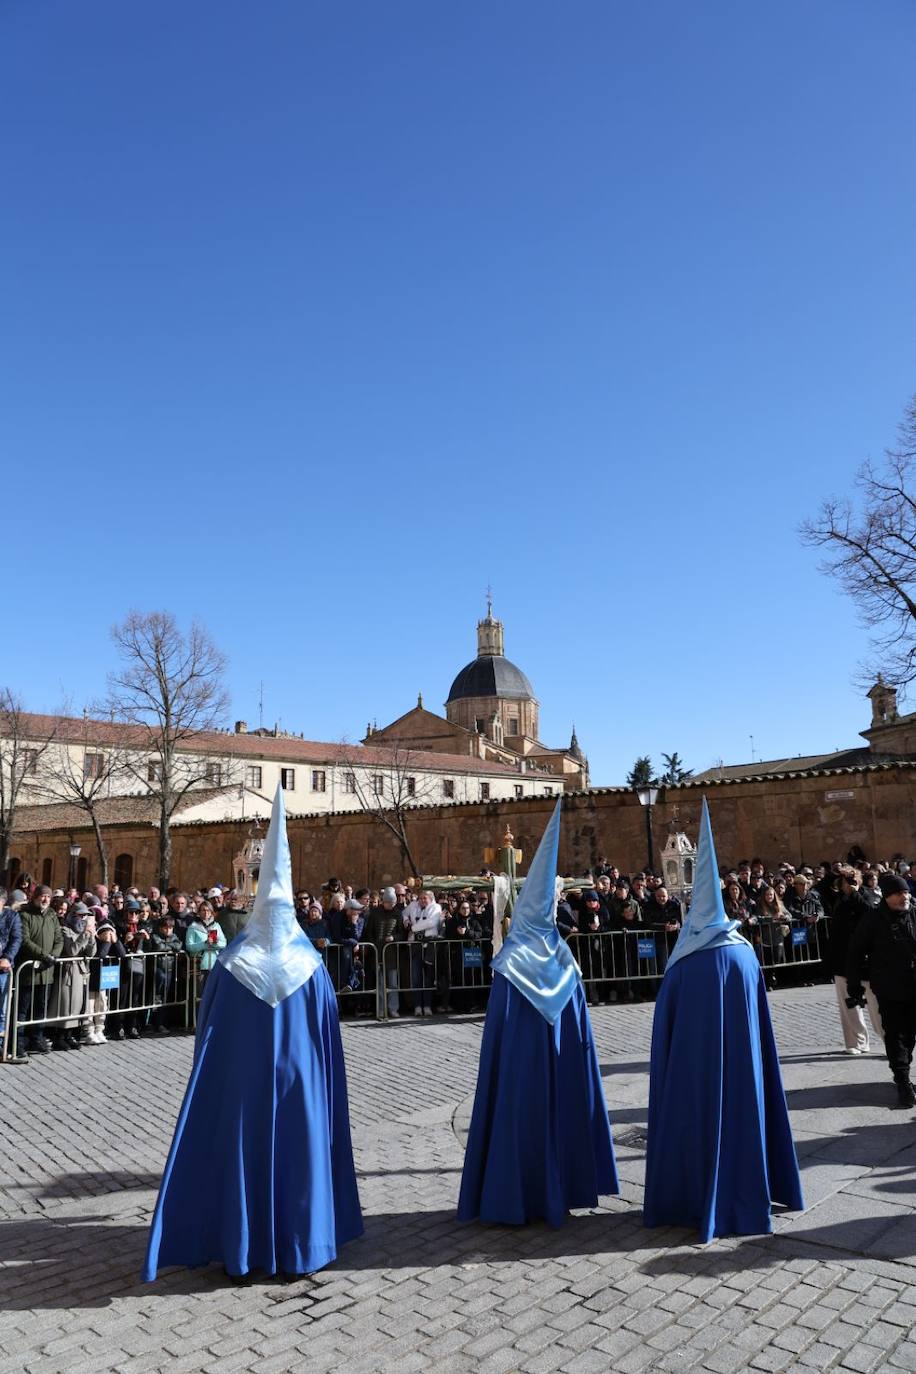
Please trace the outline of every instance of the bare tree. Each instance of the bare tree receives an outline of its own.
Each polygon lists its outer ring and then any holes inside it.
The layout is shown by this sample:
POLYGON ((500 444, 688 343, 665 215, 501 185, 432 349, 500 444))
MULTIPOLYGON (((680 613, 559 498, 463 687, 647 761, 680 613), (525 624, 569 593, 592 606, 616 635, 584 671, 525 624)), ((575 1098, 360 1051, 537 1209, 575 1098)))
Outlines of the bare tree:
POLYGON ((101 881, 107 886, 109 882, 108 854, 101 822, 99 803, 118 790, 125 781, 134 776, 137 752, 117 736, 117 722, 112 722, 112 730, 108 738, 100 739, 87 710, 83 714, 83 739, 69 735, 46 753, 38 789, 45 801, 69 802, 85 813, 93 830, 100 865, 101 881))
POLYGON ((45 730, 36 736, 34 729, 29 729, 29 715, 23 709, 21 701, 9 688, 1 688, 0 693, 0 875, 8 870, 11 840, 15 825, 16 812, 23 799, 23 793, 35 790, 41 777, 44 757, 54 736, 54 730, 45 730))
POLYGON ((414 752, 395 741, 389 746, 374 746, 373 761, 362 760, 356 747, 345 755, 343 765, 353 779, 352 787, 361 811, 391 833, 398 842, 403 859, 417 880, 422 877, 409 840, 409 818, 411 809, 435 799, 435 780, 425 771, 414 752))
POLYGON ((817 518, 803 523, 800 533, 805 544, 826 550, 821 570, 835 578, 856 604, 862 623, 874 632, 871 639, 873 661, 865 666, 865 676, 872 680, 879 669, 887 681, 902 688, 916 679, 916 443, 916 395, 911 399, 898 432, 899 447, 887 451, 882 467, 866 461, 856 476, 857 499, 831 498, 824 502, 817 518))
POLYGON ((133 769, 159 805, 159 886, 164 890, 169 882, 172 853, 170 826, 174 813, 190 788, 201 785, 225 785, 229 781, 216 773, 220 766, 192 749, 196 733, 220 728, 229 703, 223 680, 227 661, 201 626, 194 623, 185 636, 170 612, 132 613, 111 631, 123 666, 109 677, 107 709, 111 716, 137 727, 133 769))

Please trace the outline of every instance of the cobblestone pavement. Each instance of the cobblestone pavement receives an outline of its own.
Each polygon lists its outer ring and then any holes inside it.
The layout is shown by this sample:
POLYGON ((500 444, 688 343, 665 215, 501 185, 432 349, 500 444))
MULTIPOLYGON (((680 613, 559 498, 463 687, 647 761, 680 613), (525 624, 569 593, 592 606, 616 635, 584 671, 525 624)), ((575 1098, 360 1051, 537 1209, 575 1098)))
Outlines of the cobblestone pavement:
POLYGON ((453 1220, 481 1031, 481 1019, 344 1025, 352 1114, 366 1232, 331 1269, 287 1285, 271 1280, 236 1287, 217 1270, 170 1271, 153 1286, 137 1282, 150 1212, 192 1055, 188 1037, 110 1045, 0 1069, 0 1124, 4 1153, 0 1235, 0 1374, 63 1374, 310 1371, 478 1374, 664 1370, 916 1370, 916 1114, 893 1108, 893 1087, 883 1059, 843 1057, 831 987, 774 993, 771 1002, 809 1207, 802 1216, 780 1215, 773 1236, 696 1245, 684 1230, 643 1230, 640 1212, 652 1006, 595 1008, 593 1015, 622 1179, 622 1196, 571 1218, 563 1229, 460 1227, 453 1220))

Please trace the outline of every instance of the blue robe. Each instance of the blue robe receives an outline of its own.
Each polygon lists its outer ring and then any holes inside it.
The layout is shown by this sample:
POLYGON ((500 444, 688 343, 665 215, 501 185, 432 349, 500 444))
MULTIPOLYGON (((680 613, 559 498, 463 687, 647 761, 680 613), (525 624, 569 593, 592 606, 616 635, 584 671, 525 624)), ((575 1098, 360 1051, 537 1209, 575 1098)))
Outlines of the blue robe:
POLYGON ((159 1267, 221 1262, 230 1274, 243 1275, 253 1268, 272 1273, 308 1273, 333 1262, 341 1245, 363 1233, 351 1144, 345 1071, 334 990, 324 966, 274 1008, 257 997, 218 963, 210 974, 201 1004, 193 1067, 165 1170, 151 1227, 143 1280, 152 1281, 159 1267))
POLYGON ((733 944, 701 949, 670 967, 659 989, 653 1025, 645 1192, 643 1213, 645 1226, 675 1225, 698 1229, 704 1243, 717 1236, 769 1233, 771 1229, 770 1201, 798 1210, 803 1208, 801 1185, 762 973, 752 948, 733 944))
POLYGON ((458 1209, 458 1220, 521 1224, 542 1219, 554 1226, 562 1225, 570 1209, 596 1206, 600 1195, 619 1191, 613 1147, 595 1046, 584 993, 579 982, 555 1025, 551 1025, 507 979, 495 972, 485 1022, 475 1100, 467 1144, 458 1209))

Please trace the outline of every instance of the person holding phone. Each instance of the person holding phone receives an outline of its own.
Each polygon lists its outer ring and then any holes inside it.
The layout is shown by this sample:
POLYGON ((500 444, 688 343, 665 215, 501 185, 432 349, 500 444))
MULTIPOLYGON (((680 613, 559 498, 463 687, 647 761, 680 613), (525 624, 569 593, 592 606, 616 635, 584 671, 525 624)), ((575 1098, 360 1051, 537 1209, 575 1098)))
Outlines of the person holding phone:
POLYGON ((206 982, 207 976, 214 966, 221 950, 226 947, 226 937, 220 925, 215 919, 215 914, 211 904, 207 899, 198 904, 196 916, 188 925, 185 942, 187 954, 198 959, 201 992, 206 982))

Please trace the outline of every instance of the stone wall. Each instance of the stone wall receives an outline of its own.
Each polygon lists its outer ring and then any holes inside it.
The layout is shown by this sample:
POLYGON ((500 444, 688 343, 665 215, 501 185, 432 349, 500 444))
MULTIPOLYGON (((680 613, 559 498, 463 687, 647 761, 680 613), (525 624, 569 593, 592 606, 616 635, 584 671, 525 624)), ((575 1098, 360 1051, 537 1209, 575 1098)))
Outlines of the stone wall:
MULTIPOLYGON (((706 787, 720 862, 732 864, 759 854, 768 864, 784 858, 811 863, 844 857, 855 843, 871 858, 885 859, 897 852, 916 857, 916 766, 900 766, 841 774, 713 784, 706 787)), ((485 847, 499 847, 507 822, 524 854, 524 872, 554 806, 550 798, 419 808, 410 819, 410 839, 420 868, 427 873, 478 873, 485 847)), ((330 875, 375 886, 406 875, 395 837, 372 819, 358 813, 289 820, 294 881, 313 890, 330 875)), ((560 850, 560 871, 580 874, 605 853, 625 871, 634 871, 646 863, 645 813, 631 791, 595 790, 565 797, 560 850)), ((236 821, 174 826, 173 831, 173 883, 189 889, 214 882, 232 882, 232 859, 245 843, 250 823, 236 821)), ((45 860, 51 859, 51 883, 63 886, 67 880, 71 836, 89 860, 89 882, 98 881, 99 866, 90 829, 16 833, 11 853, 40 881, 45 860)), ((144 889, 156 880, 157 831, 150 825, 106 826, 111 872, 118 853, 133 856, 134 881, 144 889)), ((677 808, 677 826, 695 839, 703 791, 696 786, 663 791, 653 813, 655 865, 677 808)))

